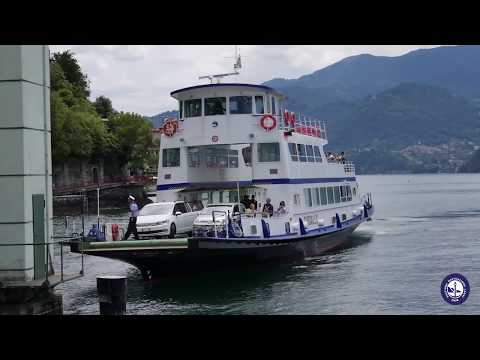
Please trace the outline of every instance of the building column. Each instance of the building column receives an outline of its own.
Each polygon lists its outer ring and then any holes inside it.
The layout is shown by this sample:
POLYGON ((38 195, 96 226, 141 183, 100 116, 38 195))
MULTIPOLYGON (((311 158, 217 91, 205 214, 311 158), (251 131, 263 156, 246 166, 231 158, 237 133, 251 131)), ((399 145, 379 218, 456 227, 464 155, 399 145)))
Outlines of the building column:
MULTIPOLYGON (((0 187, 0 244, 33 243, 33 215, 32 194, 43 194, 45 198, 45 222, 44 226, 45 240, 50 241, 52 233, 52 179, 51 156, 50 95, 49 49, 45 45, 1 45, 0 50, 0 187)), ((7 285, 9 282, 30 281, 34 279, 34 253, 33 246, 0 246, 0 282, 7 285)), ((49 252, 53 255, 53 245, 49 252)))

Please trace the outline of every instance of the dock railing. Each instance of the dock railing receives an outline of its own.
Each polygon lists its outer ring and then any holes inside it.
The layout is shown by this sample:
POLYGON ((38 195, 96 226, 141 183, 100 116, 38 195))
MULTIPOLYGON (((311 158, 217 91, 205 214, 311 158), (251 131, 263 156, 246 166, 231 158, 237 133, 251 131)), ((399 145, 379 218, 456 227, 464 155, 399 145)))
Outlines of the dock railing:
MULTIPOLYGON (((64 282, 76 279, 84 276, 84 254, 82 249, 81 256, 81 269, 78 275, 71 275, 66 278, 64 271, 64 257, 63 246, 71 244, 73 242, 80 242, 84 241, 83 236, 70 237, 54 236, 51 239, 63 239, 58 241, 54 241, 29 243, 16 243, 0 244, 0 247, 30 246, 45 246, 46 250, 45 263, 41 265, 45 266, 44 282, 48 285, 54 286, 64 282), (53 256, 55 256, 55 245, 60 245, 60 276, 58 280, 56 279, 54 265, 50 251, 50 246, 53 245, 53 256)), ((39 277, 33 280, 40 280, 39 277)))

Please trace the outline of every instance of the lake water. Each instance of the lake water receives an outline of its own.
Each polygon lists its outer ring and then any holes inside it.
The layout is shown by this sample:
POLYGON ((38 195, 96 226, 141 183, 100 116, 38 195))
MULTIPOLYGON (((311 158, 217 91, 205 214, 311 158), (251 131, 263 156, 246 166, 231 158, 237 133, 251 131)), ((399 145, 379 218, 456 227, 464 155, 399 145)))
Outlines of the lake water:
MULTIPOLYGON (((361 193, 372 192, 376 213, 373 221, 361 225, 353 234, 353 246, 307 261, 277 266, 245 269, 238 271, 181 278, 173 278, 144 283, 138 271, 132 266, 115 261, 91 256, 85 258, 86 275, 82 278, 62 284, 56 288, 63 296, 65 314, 99 314, 96 289, 96 276, 103 274, 125 274, 128 278, 127 314, 436 314, 480 314, 480 175, 447 174, 443 175, 406 175, 358 176, 361 193), (471 291, 466 303, 453 306, 443 300, 440 291, 440 283, 449 273, 461 273, 469 280, 471 291)), ((66 252, 66 272, 73 272, 79 269, 79 255, 70 253, 67 247, 66 252)), ((63 218, 56 218, 55 225, 56 234, 64 232, 63 218)), ((93 224, 96 218, 92 217, 88 222, 93 224)), ((112 217, 126 216, 113 213, 112 217)))

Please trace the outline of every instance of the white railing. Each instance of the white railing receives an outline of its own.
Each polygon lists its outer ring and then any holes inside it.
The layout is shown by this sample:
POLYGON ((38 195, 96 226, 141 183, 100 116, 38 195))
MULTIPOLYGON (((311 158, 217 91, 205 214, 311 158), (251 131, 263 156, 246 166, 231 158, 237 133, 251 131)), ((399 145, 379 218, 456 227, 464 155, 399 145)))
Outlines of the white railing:
POLYGON ((345 173, 350 174, 355 174, 355 164, 354 166, 353 162, 346 162, 342 165, 344 165, 345 173))
POLYGON ((327 140, 326 122, 300 113, 295 113, 285 110, 278 115, 274 115, 278 121, 278 128, 283 131, 290 131, 305 135, 317 137, 327 140))

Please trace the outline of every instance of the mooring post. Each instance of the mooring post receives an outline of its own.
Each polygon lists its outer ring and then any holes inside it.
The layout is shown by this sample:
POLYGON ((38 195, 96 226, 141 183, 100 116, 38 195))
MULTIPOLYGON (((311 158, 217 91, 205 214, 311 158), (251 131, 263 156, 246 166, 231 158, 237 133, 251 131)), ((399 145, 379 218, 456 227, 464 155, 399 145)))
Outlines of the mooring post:
POLYGON ((126 311, 127 289, 127 280, 125 276, 97 276, 97 291, 99 299, 100 311, 100 315, 125 315, 126 311))

